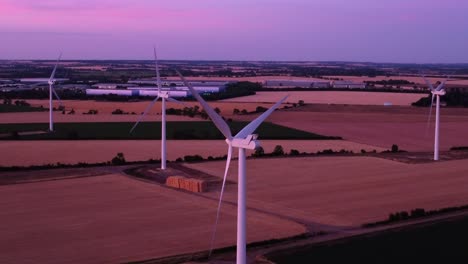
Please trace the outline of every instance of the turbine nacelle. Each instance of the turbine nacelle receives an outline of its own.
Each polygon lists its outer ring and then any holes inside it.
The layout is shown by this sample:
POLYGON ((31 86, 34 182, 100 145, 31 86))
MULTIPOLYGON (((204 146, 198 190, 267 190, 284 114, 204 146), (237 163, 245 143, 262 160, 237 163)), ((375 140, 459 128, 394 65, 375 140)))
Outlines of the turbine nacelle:
POLYGON ((169 97, 169 92, 167 91, 160 91, 159 93, 158 91, 158 96, 161 98, 168 99, 169 97))
POLYGON ((260 147, 261 146, 259 141, 257 140, 258 136, 257 134, 253 134, 249 135, 245 138, 233 138, 232 140, 226 139, 226 142, 233 147, 247 149, 254 150, 260 147))
POLYGON ((440 89, 442 90, 434 90, 430 92, 434 95, 442 96, 446 94, 446 93, 445 89, 440 89))

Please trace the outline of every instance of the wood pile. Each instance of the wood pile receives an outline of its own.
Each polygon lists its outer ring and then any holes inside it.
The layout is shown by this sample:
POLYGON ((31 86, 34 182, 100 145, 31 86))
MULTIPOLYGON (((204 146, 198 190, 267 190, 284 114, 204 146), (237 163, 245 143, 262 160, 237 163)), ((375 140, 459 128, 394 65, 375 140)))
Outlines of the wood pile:
POLYGON ((187 190, 188 191, 200 193, 201 192, 205 192, 207 188, 207 185, 205 181, 197 179, 192 178, 188 178, 181 176, 169 176, 166 180, 166 184, 167 186, 179 189, 187 190))

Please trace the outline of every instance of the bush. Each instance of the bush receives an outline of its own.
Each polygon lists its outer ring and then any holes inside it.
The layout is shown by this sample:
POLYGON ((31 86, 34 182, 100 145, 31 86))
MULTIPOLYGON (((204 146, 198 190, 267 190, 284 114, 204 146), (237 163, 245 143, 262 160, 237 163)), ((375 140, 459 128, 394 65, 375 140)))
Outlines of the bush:
POLYGON ((268 109, 264 107, 260 106, 257 106, 255 112, 258 113, 262 113, 267 111, 268 109))
POLYGON ((111 161, 112 164, 115 165, 122 165, 126 163, 126 161, 124 157, 124 154, 122 153, 117 153, 117 154, 111 161))
POLYGON ((292 156, 296 156, 301 154, 300 153, 299 151, 295 149, 291 149, 290 151, 290 155, 292 156))
POLYGON ((416 208, 411 211, 411 218, 413 218, 422 217, 426 215, 426 213, 424 209, 420 208, 416 208))
POLYGON ((124 114, 124 111, 120 109, 117 109, 113 111, 112 114, 115 115, 120 115, 124 114))
POLYGON ((187 155, 185 156, 184 157, 184 161, 187 162, 197 162, 202 161, 204 160, 202 156, 198 155, 187 155))
POLYGON ((263 147, 259 146, 261 147, 256 148, 254 153, 251 155, 254 157, 260 157, 265 155, 265 153, 263 147))
POLYGON ((90 109, 87 113, 83 113, 83 114, 94 115, 98 114, 98 110, 92 109, 90 109))
POLYGON ((280 156, 284 155, 284 150, 282 146, 280 145, 276 145, 272 153, 273 156, 280 156))

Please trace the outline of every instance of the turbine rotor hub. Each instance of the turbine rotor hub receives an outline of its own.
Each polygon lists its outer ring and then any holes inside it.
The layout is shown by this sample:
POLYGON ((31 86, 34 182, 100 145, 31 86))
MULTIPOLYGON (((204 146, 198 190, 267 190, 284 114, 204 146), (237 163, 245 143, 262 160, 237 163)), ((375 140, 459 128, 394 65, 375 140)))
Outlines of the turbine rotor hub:
POLYGON ((233 147, 253 150, 258 148, 259 146, 260 148, 260 142, 257 140, 258 136, 257 134, 253 134, 249 135, 245 138, 234 138, 230 140, 226 138, 226 142, 232 146, 233 147))
POLYGON ((432 94, 435 95, 441 96, 446 94, 446 93, 445 89, 441 89, 443 90, 436 91, 432 91, 432 94))

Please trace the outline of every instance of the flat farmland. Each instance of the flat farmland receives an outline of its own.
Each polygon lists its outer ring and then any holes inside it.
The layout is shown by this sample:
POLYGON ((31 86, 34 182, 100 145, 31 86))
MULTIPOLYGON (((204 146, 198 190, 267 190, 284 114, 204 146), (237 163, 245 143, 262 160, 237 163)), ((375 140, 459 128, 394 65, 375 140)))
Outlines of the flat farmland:
MULTIPOLYGON (((269 121, 281 125, 330 136, 340 136, 346 140, 385 148, 389 148, 393 144, 399 145, 401 149, 412 151, 429 151, 433 149, 434 122, 434 110, 431 123, 427 127, 429 108, 404 107, 340 106, 305 106, 293 111, 278 111, 270 117, 269 121)), ((441 119, 440 146, 443 151, 455 146, 468 146, 468 109, 462 108, 441 108, 441 119)))
MULTIPOLYGON (((367 81, 387 81, 391 79, 394 80, 406 80, 414 83, 418 85, 422 85, 427 86, 423 78, 419 76, 378 76, 374 77, 362 76, 326 76, 332 78, 339 78, 348 81, 359 82, 359 83, 367 81)), ((452 79, 447 82, 448 85, 452 84, 453 85, 468 85, 468 80, 452 79)), ((431 83, 435 84, 437 82, 441 82, 447 78, 443 76, 441 77, 426 77, 431 83)), ((465 76, 459 76, 462 77, 467 77, 465 76)), ((456 76, 451 76, 454 77, 456 76)))
POLYGON ((394 105, 405 105, 407 106, 423 97, 427 96, 426 94, 406 93, 365 92, 357 91, 356 92, 348 91, 296 91, 286 92, 280 91, 282 92, 258 92, 254 95, 223 100, 224 102, 263 103, 267 102, 271 103, 276 102, 284 96, 289 95, 289 96, 286 102, 295 103, 302 99, 305 103, 316 104, 339 104, 362 105, 383 105, 387 102, 391 103, 394 105))
MULTIPOLYGON (((205 250, 209 247, 209 240, 216 211, 216 201, 136 180, 120 175, 106 175, 94 177, 0 186, 0 215, 2 222, 0 233, 0 263, 118 263, 148 259, 205 250)), ((296 223, 254 212, 248 212, 248 242, 299 235, 305 231, 304 227, 296 223)), ((219 247, 234 245, 236 240, 235 206, 226 206, 222 213, 217 240, 219 247)))
MULTIPOLYGON (((61 112, 55 111, 53 117, 54 123, 73 123, 96 122, 136 122, 141 115, 113 115, 109 113, 100 113, 96 115, 84 115, 80 113, 72 115, 65 114, 64 116, 61 112)), ((48 112, 16 112, 14 113, 0 113, 0 124, 9 124, 32 123, 49 123, 49 117, 48 112)), ((196 117, 193 118, 185 116, 167 115, 167 121, 200 121, 204 119, 196 117)), ((161 121, 161 115, 157 113, 151 113, 146 116, 143 121, 161 121)))
MULTIPOLYGON (((0 147, 2 154, 2 159, 0 159, 0 166, 25 166, 51 164, 55 164, 59 162, 63 164, 75 164, 79 162, 94 163, 110 161, 119 152, 123 152, 127 161, 139 161, 153 159, 160 159, 160 153, 161 144, 160 140, 82 140, 78 141, 68 140, 58 140, 56 141, 0 141, 0 147)), ((292 149, 296 149, 302 152, 314 152, 321 151, 325 149, 331 149, 338 151, 342 149, 351 150, 358 152, 362 149, 369 151, 376 149, 378 151, 385 150, 382 148, 340 140, 262 140, 261 143, 264 148, 266 153, 272 152, 275 146, 279 145, 283 146, 285 152, 289 152, 292 149)), ((173 160, 186 155, 193 155, 197 154, 202 155, 205 159, 209 156, 224 156, 227 151, 227 144, 222 140, 167 140, 167 159, 173 160)), ((249 150, 249 155, 253 152, 249 150)))
MULTIPOLYGON (((247 172, 248 206, 296 218, 309 223, 322 224, 334 226, 353 226, 375 221, 387 219, 389 213, 417 208, 423 208, 427 210, 468 204, 468 193, 466 189, 468 182, 468 164, 466 160, 411 165, 378 158, 364 157, 326 157, 312 158, 302 157, 298 158, 259 159, 247 160, 247 172)), ((222 175, 225 163, 220 161, 206 163, 188 164, 187 166, 215 175, 222 175)), ((225 200, 235 202, 237 185, 227 185, 225 200)), ((237 166, 232 165, 228 179, 232 181, 237 181, 237 166)), ((216 198, 216 193, 207 194, 216 198)))
MULTIPOLYGON (((76 113, 75 115, 82 115, 82 113, 87 112, 91 109, 98 110, 99 114, 94 117, 98 119, 101 114, 110 114, 117 109, 121 109, 125 112, 134 112, 137 114, 141 114, 151 102, 151 100, 134 102, 112 102, 106 101, 84 100, 63 100, 62 104, 68 111, 74 109, 76 113)), ((250 112, 255 110, 257 106, 269 107, 272 103, 251 103, 241 104, 218 101, 213 101, 208 103, 214 108, 219 108, 223 116, 232 114, 234 108, 238 108, 245 109, 250 112)), ((186 101, 184 105, 168 102, 166 107, 169 108, 181 109, 186 107, 201 106, 196 101, 186 101)), ((42 105, 44 107, 48 107, 48 100, 25 100, 32 105, 30 106, 39 107, 42 105)), ((149 112, 149 115, 157 115, 161 114, 161 103, 159 100, 149 112)), ((53 106, 58 107, 59 103, 55 101, 53 106)), ((276 101, 282 98, 280 93, 276 101)), ((61 115, 61 112, 57 112, 57 116, 61 115)), ((48 118, 47 113, 44 117, 48 118)))

